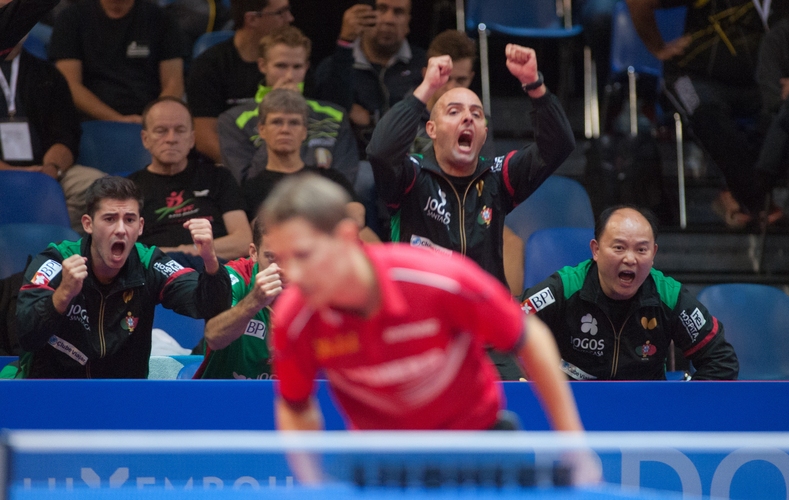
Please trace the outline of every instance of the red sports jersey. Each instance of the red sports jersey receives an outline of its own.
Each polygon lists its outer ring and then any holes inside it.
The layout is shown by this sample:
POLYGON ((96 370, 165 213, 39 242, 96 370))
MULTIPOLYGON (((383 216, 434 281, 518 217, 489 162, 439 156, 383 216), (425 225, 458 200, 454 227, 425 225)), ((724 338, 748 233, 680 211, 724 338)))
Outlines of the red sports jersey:
POLYGON ((405 245, 368 245, 364 251, 373 264, 383 303, 374 317, 366 318, 329 309, 316 311, 307 305, 297 287, 287 288, 276 303, 274 316, 275 370, 279 377, 279 392, 286 401, 296 404, 306 401, 313 391, 313 379, 320 368, 324 370, 338 402, 348 417, 350 426, 359 429, 450 429, 482 430, 492 426, 503 403, 495 368, 486 355, 484 346, 489 344, 502 351, 511 351, 522 340, 524 316, 503 285, 468 259, 448 256, 405 245))

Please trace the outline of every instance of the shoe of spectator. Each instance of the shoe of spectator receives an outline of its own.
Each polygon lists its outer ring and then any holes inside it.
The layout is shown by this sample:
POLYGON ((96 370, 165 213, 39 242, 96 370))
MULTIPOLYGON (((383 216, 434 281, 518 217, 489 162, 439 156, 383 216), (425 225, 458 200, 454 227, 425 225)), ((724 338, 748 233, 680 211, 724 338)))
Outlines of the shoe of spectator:
POLYGON ((712 208, 714 212, 722 218, 728 227, 735 229, 744 229, 752 219, 752 216, 743 211, 739 203, 735 200, 730 191, 723 191, 712 203, 712 208))

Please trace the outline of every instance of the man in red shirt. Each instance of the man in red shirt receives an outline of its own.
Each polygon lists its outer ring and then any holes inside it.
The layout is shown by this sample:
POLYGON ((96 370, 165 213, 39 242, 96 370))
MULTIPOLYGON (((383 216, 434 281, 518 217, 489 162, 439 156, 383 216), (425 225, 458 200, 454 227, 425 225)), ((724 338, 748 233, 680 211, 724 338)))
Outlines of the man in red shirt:
POLYGON ((555 430, 583 431, 573 397, 560 368, 559 354, 548 328, 532 316, 525 316, 500 283, 467 259, 403 245, 360 245, 357 224, 344 212, 348 197, 342 189, 322 178, 306 175, 282 181, 264 203, 264 219, 271 249, 291 286, 283 292, 274 309, 274 369, 280 381, 275 411, 279 430, 320 430, 323 418, 313 396, 314 378, 320 369, 325 373, 352 429, 454 429, 479 430, 496 428, 499 412, 504 404, 495 369, 484 352, 485 344, 520 355, 555 430))

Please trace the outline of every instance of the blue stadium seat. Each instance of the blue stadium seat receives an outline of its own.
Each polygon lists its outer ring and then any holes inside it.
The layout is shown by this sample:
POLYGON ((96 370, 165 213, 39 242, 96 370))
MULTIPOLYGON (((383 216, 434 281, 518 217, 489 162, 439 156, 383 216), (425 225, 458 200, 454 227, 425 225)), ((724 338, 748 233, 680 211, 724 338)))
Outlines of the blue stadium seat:
POLYGON ((220 30, 202 34, 195 42, 194 47, 193 45, 192 59, 196 59, 203 52, 210 47, 233 37, 235 31, 231 30, 220 30))
POLYGON ((42 23, 37 23, 30 31, 23 45, 23 48, 38 58, 44 60, 48 60, 48 49, 53 28, 52 27, 42 23))
POLYGON ((150 153, 144 148, 141 138, 141 125, 137 124, 98 120, 82 122, 82 132, 77 163, 83 165, 92 167, 113 175, 137 171, 148 165, 151 161, 150 153))
POLYGON ((180 346, 188 349, 192 349, 199 343, 203 336, 205 325, 205 321, 201 319, 197 319, 181 315, 159 304, 156 306, 153 324, 153 328, 158 328, 165 331, 178 342, 180 346))
POLYGON ((29 256, 35 256, 46 248, 49 243, 67 240, 77 240, 81 237, 70 228, 58 225, 31 223, 19 223, 15 224, 0 224, 0 279, 24 270, 29 256))
POLYGON ((590 242, 594 235, 593 228, 556 227, 538 230, 531 234, 527 242, 524 258, 524 289, 532 287, 546 278, 559 269, 565 266, 573 266, 591 257, 590 242))
POLYGON ((726 338, 733 346, 738 357, 740 365, 739 380, 789 380, 789 336, 786 331, 789 320, 789 296, 777 289, 766 285, 756 284, 719 284, 707 287, 699 292, 698 298, 723 325, 726 338))
POLYGON ((65 198, 59 183, 54 179, 43 173, 28 171, 2 170, 0 174, 0 224, 17 223, 40 223, 60 225, 69 228, 71 227, 65 198))
POLYGON ((528 242, 530 235, 537 230, 552 227, 579 227, 594 228, 594 217, 590 200, 585 188, 577 181, 561 176, 553 175, 548 178, 535 192, 508 215, 505 220, 506 225, 516 233, 524 242, 528 242))

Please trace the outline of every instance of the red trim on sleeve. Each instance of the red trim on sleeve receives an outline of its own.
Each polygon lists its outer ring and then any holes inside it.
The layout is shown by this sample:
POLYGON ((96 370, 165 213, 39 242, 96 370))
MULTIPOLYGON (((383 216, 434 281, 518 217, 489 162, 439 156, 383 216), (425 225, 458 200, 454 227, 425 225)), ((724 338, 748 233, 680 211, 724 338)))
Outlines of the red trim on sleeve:
POLYGON ((412 181, 409 186, 405 189, 404 194, 408 194, 413 188, 415 184, 417 176, 416 167, 416 165, 412 162, 410 162, 412 167, 414 171, 414 175, 412 179, 412 181))
POLYGON ((55 291, 54 289, 48 286, 44 285, 36 285, 28 283, 29 284, 24 284, 20 289, 20 290, 41 289, 46 290, 55 291))
POLYGON ((512 150, 505 158, 503 163, 502 172, 505 186, 510 195, 514 196, 515 192, 514 187, 511 185, 508 171, 510 158, 517 152, 512 150))
POLYGON ((719 332, 718 323, 717 318, 712 317, 713 323, 713 327, 708 335, 701 341, 697 344, 683 353, 686 357, 691 355, 695 353, 710 342, 714 336, 719 332))
POLYGON ((163 299, 164 291, 170 283, 180 276, 191 272, 195 272, 195 270, 187 267, 173 273, 167 280, 162 288, 160 292, 159 299, 160 303, 163 299))

